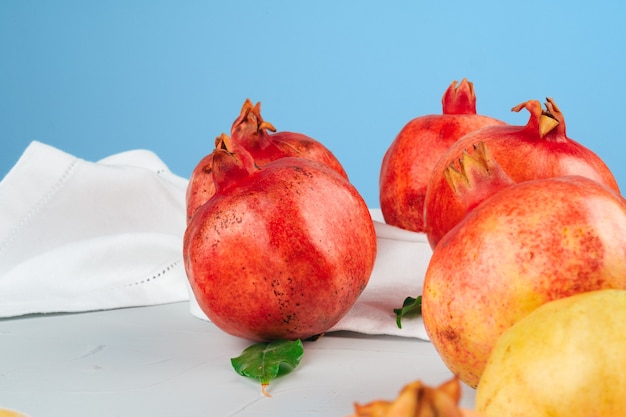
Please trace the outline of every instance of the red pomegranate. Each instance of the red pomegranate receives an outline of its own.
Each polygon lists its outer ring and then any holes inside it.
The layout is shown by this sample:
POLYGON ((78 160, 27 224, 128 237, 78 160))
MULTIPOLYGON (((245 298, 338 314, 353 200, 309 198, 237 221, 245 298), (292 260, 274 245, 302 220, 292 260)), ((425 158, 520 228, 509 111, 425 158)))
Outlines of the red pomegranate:
POLYGON ((229 334, 252 340, 304 339, 323 333, 339 321, 353 305, 365 287, 372 271, 377 250, 375 229, 366 204, 352 184, 328 166, 305 158, 284 157, 258 167, 249 153, 226 140, 213 152, 212 171, 216 187, 216 193, 196 211, 185 232, 183 250, 186 271, 193 291, 200 307, 212 322, 229 334))
MULTIPOLYGON (((422 312, 425 326, 431 341, 450 370, 468 385, 476 387, 493 346, 503 332, 536 308, 549 301, 588 291, 607 288, 626 288, 626 201, 612 189, 598 182, 582 176, 565 176, 526 181, 503 187, 484 199, 444 236, 434 249, 425 275, 422 298, 422 312)), ((469 187, 467 193, 478 187, 469 187)))
POLYGON ((301 133, 285 131, 277 131, 273 125, 263 120, 261 113, 261 103, 257 102, 254 106, 248 98, 242 107, 240 115, 233 123, 231 130, 231 135, 235 141, 243 146, 247 151, 251 153, 258 165, 262 166, 271 161, 284 157, 301 157, 317 161, 327 165, 344 177, 348 178, 347 174, 339 161, 330 150, 320 142, 308 136, 301 133))
POLYGON ((419 232, 424 232, 424 221, 423 217, 424 201, 432 170, 438 160, 454 142, 464 135, 476 129, 491 125, 504 125, 502 121, 476 113, 476 98, 472 82, 463 79, 459 85, 454 81, 445 92, 442 99, 443 114, 420 116, 410 121, 403 127, 387 150, 382 161, 379 180, 379 197, 381 210, 386 223, 408 230, 419 232))
POLYGON ((444 176, 444 172, 449 165, 458 161, 464 151, 476 143, 484 142, 494 158, 515 183, 533 179, 570 175, 581 175, 602 183, 619 192, 617 183, 611 171, 601 158, 588 148, 566 136, 565 118, 552 99, 548 98, 543 111, 540 101, 531 100, 514 107, 513 112, 527 109, 530 113, 529 122, 524 126, 489 126, 466 134, 450 147, 434 167, 431 180, 426 193, 424 211, 425 230, 432 248, 434 248, 442 237, 464 217, 466 211, 444 176))
MULTIPOLYGON (((242 107, 240 114, 231 127, 231 139, 224 133, 216 139, 215 146, 219 148, 219 144, 225 138, 240 145, 250 153, 258 166, 262 166, 274 160, 285 157, 301 157, 317 161, 329 166, 347 179, 347 175, 341 164, 328 148, 316 140, 300 133, 286 131, 269 134, 276 131, 272 124, 263 120, 260 111, 260 102, 255 105, 248 98, 242 107)), ((186 193, 187 223, 196 210, 214 194, 211 163, 213 156, 209 154, 200 160, 191 174, 186 193)))

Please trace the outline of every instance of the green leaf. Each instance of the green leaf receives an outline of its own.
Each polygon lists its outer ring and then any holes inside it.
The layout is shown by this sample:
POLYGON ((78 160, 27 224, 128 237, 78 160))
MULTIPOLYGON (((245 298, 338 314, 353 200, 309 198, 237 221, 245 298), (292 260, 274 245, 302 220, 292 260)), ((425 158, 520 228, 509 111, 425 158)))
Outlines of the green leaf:
POLYGON ((401 323, 403 318, 409 316, 417 316, 421 314, 421 305, 422 297, 421 295, 416 298, 408 297, 405 299, 401 308, 397 308, 393 310, 396 315, 396 323, 399 328, 403 328, 401 323))
POLYGON ((272 379, 290 372, 299 365, 301 359, 304 353, 302 341, 298 339, 294 341, 286 340, 280 340, 269 342, 256 343, 250 346, 243 351, 240 356, 231 359, 231 363, 236 372, 243 376, 256 379, 260 381, 264 395, 269 396, 266 389, 272 379))

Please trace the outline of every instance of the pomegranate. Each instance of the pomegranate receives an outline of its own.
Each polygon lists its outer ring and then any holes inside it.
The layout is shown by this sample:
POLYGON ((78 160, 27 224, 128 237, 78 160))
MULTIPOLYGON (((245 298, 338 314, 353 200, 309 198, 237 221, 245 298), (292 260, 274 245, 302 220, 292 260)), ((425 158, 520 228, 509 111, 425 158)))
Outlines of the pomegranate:
POLYGON ((347 417, 430 417, 434 416, 457 417, 481 417, 477 412, 458 406, 462 393, 461 385, 458 378, 454 377, 436 387, 424 384, 420 379, 405 385, 394 400, 376 400, 366 404, 354 404, 354 413, 347 417))
MULTIPOLYGON (((271 135, 268 131, 275 132, 276 130, 272 124, 263 120, 260 111, 260 102, 255 105, 247 98, 238 117, 233 123, 231 130, 232 140, 224 133, 216 139, 215 146, 219 148, 219 143, 225 139, 236 142, 252 154, 257 165, 262 166, 274 160, 284 157, 302 157, 314 160, 329 166, 347 179, 348 177, 340 162, 324 145, 314 139, 300 133, 290 132, 278 132, 271 135)), ((211 197, 215 191, 211 171, 212 154, 208 154, 200 160, 192 172, 187 188, 186 197, 187 223, 199 207, 211 197)))
POLYGON ((271 161, 284 157, 301 157, 314 160, 327 165, 344 177, 348 178, 347 174, 339 161, 330 150, 320 142, 308 136, 301 133, 285 131, 277 131, 273 125, 263 120, 261 113, 261 103, 257 102, 254 106, 248 98, 242 107, 240 115, 233 123, 231 130, 231 137, 251 153, 258 165, 262 166, 271 161))
POLYGON ((539 101, 531 100, 514 107, 512 110, 517 112, 526 108, 530 113, 529 122, 524 126, 492 126, 483 128, 465 135, 449 148, 433 168, 433 174, 426 193, 424 205, 424 215, 425 229, 430 245, 434 248, 442 237, 465 215, 465 208, 448 184, 443 172, 448 166, 458 160, 464 150, 476 143, 483 142, 488 146, 490 152, 514 182, 567 175, 581 175, 602 183, 619 192, 617 183, 611 171, 596 153, 567 137, 564 116, 552 99, 548 98, 543 111, 539 101))
POLYGON ((351 183, 326 165, 300 157, 284 157, 258 168, 250 153, 226 139, 213 153, 212 172, 216 188, 215 194, 196 211, 185 231, 183 247, 184 262, 191 287, 200 307, 211 321, 227 333, 251 340, 264 341, 279 339, 304 339, 323 333, 339 321, 350 309, 366 286, 373 268, 377 247, 374 225, 365 202, 351 183))
POLYGON ((494 343, 504 331, 539 306, 549 301, 588 291, 606 288, 626 288, 626 201, 612 189, 598 182, 582 176, 564 176, 520 182, 503 188, 483 200, 443 237, 434 250, 425 274, 422 298, 422 313, 426 330, 433 344, 448 367, 466 384, 476 387, 494 343))
POLYGON ((515 324, 503 334, 496 344, 489 358, 477 390, 476 407, 487 416, 587 417, 591 416, 614 417, 623 416, 626 409, 626 380, 623 373, 626 368, 626 290, 608 289, 588 292, 546 303, 515 324))
POLYGON ((459 85, 454 81, 445 92, 442 99, 443 114, 420 116, 409 121, 400 131, 384 155, 380 171, 379 184, 379 196, 381 211, 386 223, 408 230, 418 232, 424 232, 423 208, 427 187, 433 168, 437 161, 456 140, 469 132, 488 125, 503 125, 502 121, 476 113, 476 98, 472 82, 463 79, 459 85))

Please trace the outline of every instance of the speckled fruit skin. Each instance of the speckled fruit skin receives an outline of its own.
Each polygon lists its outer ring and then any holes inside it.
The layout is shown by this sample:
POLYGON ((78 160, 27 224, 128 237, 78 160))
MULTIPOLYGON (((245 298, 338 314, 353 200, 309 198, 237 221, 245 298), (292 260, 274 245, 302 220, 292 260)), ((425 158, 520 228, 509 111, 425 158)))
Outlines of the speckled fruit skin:
POLYGON ((350 309, 366 286, 373 268, 377 246, 374 226, 366 204, 353 185, 329 167, 310 160, 288 157, 274 161, 219 191, 196 212, 185 233, 183 253, 189 281, 199 305, 211 321, 227 333, 251 340, 264 341, 279 339, 304 339, 321 334, 338 322, 350 309))
POLYGON ((189 223, 193 215, 199 207, 211 198, 215 192, 215 185, 211 174, 212 166, 212 153, 203 157, 200 161, 194 168, 191 173, 186 191, 186 207, 187 223, 189 223))
POLYGON ((457 139, 470 132, 489 125, 501 125, 506 124, 497 119, 476 113, 476 99, 472 84, 464 79, 457 88, 455 81, 448 87, 442 99, 443 114, 423 115, 410 120, 400 131, 384 154, 379 175, 379 198, 381 210, 386 223, 408 230, 418 232, 424 232, 423 208, 427 188, 433 168, 438 160, 457 139))
POLYGON ((331 167, 347 180, 348 176, 339 160, 335 156, 324 144, 314 138, 298 132, 284 131, 278 131, 272 124, 265 121, 261 114, 261 102, 254 104, 247 98, 242 108, 240 116, 234 121, 231 130, 231 137, 250 152, 259 166, 282 157, 302 157, 316 161, 331 167))
POLYGON ((602 183, 619 192, 618 184, 611 171, 602 159, 591 150, 567 136, 565 118, 551 98, 546 104, 550 116, 546 116, 539 101, 531 100, 514 107, 514 111, 529 110, 530 116, 527 124, 523 126, 490 126, 472 132, 462 137, 450 147, 432 169, 432 176, 425 197, 424 207, 425 229, 430 245, 434 248, 442 237, 463 218, 466 210, 457 199, 443 176, 443 171, 451 164, 460 158, 464 150, 479 142, 484 142, 489 148, 491 155, 514 182, 568 175, 581 175, 602 183), (548 129, 543 127, 548 120, 557 124, 548 129))
POLYGON ((626 288, 626 203, 622 197, 607 187, 585 177, 570 176, 522 182, 503 189, 482 202, 443 238, 434 250, 425 275, 422 303, 423 318, 429 337, 447 366, 464 382, 473 387, 477 385, 490 352, 499 336, 514 323, 546 302, 582 292, 606 288, 626 288))
POLYGON ((490 417, 508 416, 513 417, 587 417, 591 416, 614 417, 623 416, 626 409, 626 378, 624 374, 626 361, 626 290, 602 290, 581 294, 547 303, 537 309, 506 331, 498 341, 490 357, 477 390, 476 407, 483 415, 490 417))

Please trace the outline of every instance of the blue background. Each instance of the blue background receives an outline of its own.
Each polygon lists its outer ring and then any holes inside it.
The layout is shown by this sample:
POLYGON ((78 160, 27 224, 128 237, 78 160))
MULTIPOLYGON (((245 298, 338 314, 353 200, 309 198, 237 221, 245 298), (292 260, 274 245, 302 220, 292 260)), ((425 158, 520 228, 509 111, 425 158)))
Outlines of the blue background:
POLYGON ((524 101, 552 96, 566 117, 568 135, 598 153, 612 169, 622 189, 626 189, 624 123, 626 18, 624 2, 535 1, 513 2, 491 1, 324 1, 308 2, 268 1, 69 1, 1 0, 0 9, 0 178, 11 168, 30 141, 38 140, 91 161, 125 150, 143 148, 154 151, 176 173, 187 178, 197 162, 212 149, 215 136, 228 131, 246 98, 262 103, 263 116, 280 130, 300 131, 321 141, 341 160, 351 179, 371 207, 378 207, 378 177, 382 155, 403 125, 416 116, 441 112, 441 96, 451 82, 466 77, 475 84, 479 112, 516 124, 526 124, 528 112, 511 113, 511 107, 524 101))

